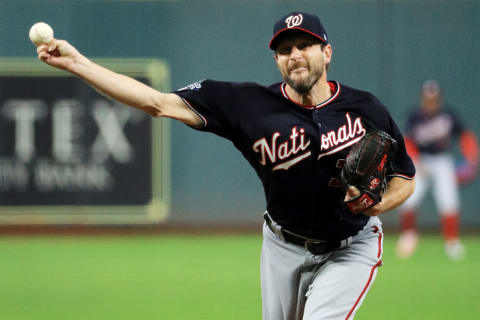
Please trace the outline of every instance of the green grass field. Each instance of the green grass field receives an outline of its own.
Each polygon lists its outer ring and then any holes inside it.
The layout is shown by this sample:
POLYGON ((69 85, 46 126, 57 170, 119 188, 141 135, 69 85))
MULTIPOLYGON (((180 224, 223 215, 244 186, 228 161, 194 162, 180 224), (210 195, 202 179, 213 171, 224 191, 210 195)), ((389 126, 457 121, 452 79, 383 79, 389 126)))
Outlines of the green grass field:
MULTIPOLYGON (((60 236, 0 237, 0 319, 10 320, 33 319, 37 320, 110 319, 176 319, 261 319, 261 309, 259 275, 259 257, 262 239, 257 235, 209 236, 137 235, 133 236, 60 236)), ((392 236, 385 241, 384 266, 380 269, 375 283, 355 319, 480 319, 480 278, 478 274, 480 267, 480 238, 472 236, 465 237, 464 242, 467 248, 467 259, 454 263, 445 257, 440 237, 423 236, 415 258, 406 261, 398 260, 394 254, 396 237, 392 236)))

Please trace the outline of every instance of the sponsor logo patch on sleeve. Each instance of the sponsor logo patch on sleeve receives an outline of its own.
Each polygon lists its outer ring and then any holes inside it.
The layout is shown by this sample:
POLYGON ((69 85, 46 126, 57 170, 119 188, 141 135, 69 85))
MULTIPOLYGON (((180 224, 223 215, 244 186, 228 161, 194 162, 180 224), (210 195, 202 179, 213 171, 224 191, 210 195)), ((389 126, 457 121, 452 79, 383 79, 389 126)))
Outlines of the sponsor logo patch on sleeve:
POLYGON ((198 81, 180 89, 179 90, 179 91, 190 90, 198 91, 202 86, 202 82, 206 80, 200 80, 202 81, 198 81))

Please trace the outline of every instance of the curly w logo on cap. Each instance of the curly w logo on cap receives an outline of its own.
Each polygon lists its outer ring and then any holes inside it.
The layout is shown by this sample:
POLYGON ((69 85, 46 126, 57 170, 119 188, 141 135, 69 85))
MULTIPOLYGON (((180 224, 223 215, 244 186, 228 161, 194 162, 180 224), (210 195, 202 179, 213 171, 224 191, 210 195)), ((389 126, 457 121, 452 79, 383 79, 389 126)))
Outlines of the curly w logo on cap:
POLYGON ((303 20, 303 15, 301 14, 297 14, 299 15, 292 15, 288 17, 285 21, 287 25, 288 28, 293 28, 293 27, 301 25, 301 24, 303 20))

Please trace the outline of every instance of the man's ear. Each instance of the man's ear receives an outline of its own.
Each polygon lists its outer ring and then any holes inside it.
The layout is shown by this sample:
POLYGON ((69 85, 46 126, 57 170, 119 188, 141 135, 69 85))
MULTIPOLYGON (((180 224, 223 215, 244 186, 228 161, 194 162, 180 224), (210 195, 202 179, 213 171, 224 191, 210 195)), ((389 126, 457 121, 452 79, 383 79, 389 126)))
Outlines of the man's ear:
POLYGON ((327 44, 323 49, 322 51, 324 55, 325 61, 323 62, 328 63, 332 62, 331 61, 332 55, 332 48, 330 44, 327 44))

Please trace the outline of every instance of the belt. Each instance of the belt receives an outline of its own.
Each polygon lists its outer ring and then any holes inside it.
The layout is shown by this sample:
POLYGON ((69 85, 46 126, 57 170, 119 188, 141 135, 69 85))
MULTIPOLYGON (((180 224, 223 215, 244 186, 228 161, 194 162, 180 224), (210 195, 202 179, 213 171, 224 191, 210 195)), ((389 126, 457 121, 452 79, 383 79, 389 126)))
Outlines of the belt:
MULTIPOLYGON (((310 252, 315 255, 322 255, 328 253, 341 247, 342 245, 342 241, 331 241, 311 239, 306 237, 304 237, 285 229, 274 222, 270 217, 268 213, 265 213, 264 218, 268 227, 275 233, 279 232, 276 230, 279 226, 279 229, 282 234, 285 241, 305 248, 310 252)), ((347 239, 346 244, 349 243, 347 239)))

